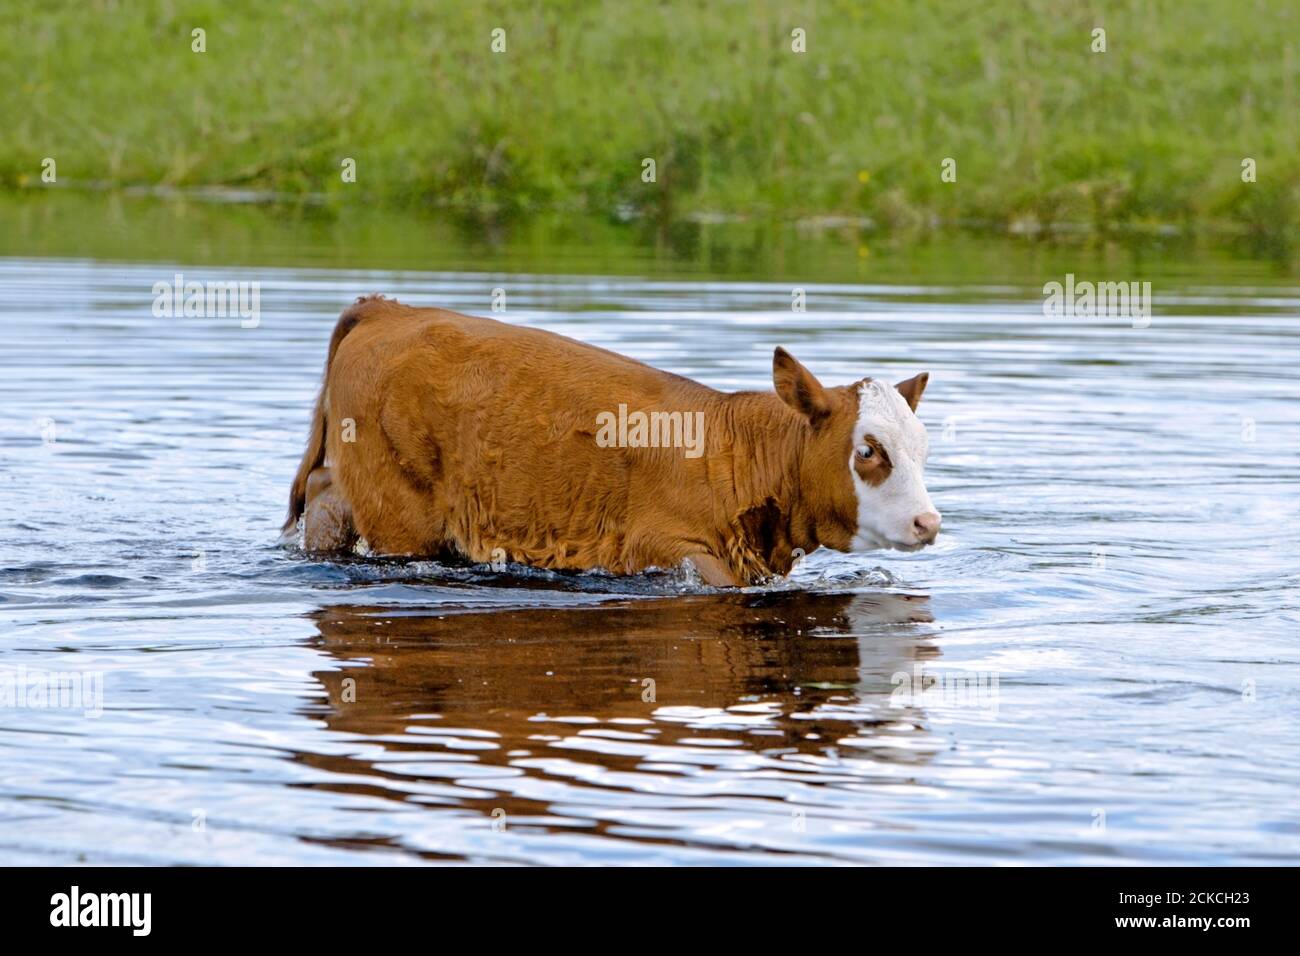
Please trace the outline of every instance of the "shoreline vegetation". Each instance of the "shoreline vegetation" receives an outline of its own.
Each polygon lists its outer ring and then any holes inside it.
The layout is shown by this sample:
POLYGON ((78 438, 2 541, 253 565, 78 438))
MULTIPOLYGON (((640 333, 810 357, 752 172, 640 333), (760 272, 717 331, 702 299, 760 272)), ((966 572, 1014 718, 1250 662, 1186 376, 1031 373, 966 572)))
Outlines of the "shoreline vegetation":
MULTIPOLYGON (((963 302, 986 286, 990 296, 1042 295, 1042 283, 1074 272, 1081 277, 1130 273, 1161 281, 1161 288, 1179 287, 1213 274, 1226 283, 1293 282, 1300 269, 1294 245, 1265 236, 1150 233, 1088 233, 1016 234, 971 228, 902 234, 866 232, 852 224, 813 228, 771 220, 612 220, 607 217, 543 212, 501 223, 439 210, 202 200, 185 191, 165 195, 63 188, 48 192, 0 193, 0 258, 49 257, 173 263, 180 267, 284 267, 542 276, 615 275, 650 278, 741 279, 765 283, 877 283, 962 288, 963 302)), ((564 307, 583 308, 587 303, 575 299, 564 307)))
POLYGON ((8 90, 0 155, 0 191, 104 191, 229 202, 439 211, 503 221, 556 213, 621 222, 784 222, 807 228, 908 235, 976 228, 1016 235, 1222 233, 1292 239, 1300 218, 1300 8, 1283 0, 1153 0, 1109 4, 1103 14, 1068 0, 1025 0, 988 9, 957 2, 807 3, 567 3, 543 4, 312 0, 292 5, 96 1, 45 6, 0 40, 0 81, 8 90), (48 159, 55 161, 56 181, 42 179, 48 159))
MULTIPOLYGON (((627 206, 605 214, 613 222, 668 221, 704 225, 737 225, 771 220, 796 229, 817 232, 854 230, 866 233, 886 231, 908 233, 957 231, 996 233, 1012 236, 1045 236, 1178 237, 1202 233, 1223 237, 1259 235, 1272 238, 1273 231, 1256 223, 1232 220, 1166 222, 1155 220, 1104 222, 1080 220, 1039 222, 1033 215, 1010 220, 990 219, 943 220, 936 216, 907 223, 905 228, 882 224, 870 216, 839 213, 761 213, 701 209, 678 212, 668 220, 658 220, 652 211, 627 206)), ((468 220, 503 221, 521 218, 521 211, 491 204, 462 206, 447 200, 433 200, 413 207, 384 203, 382 199, 359 192, 353 197, 339 198, 338 194, 278 191, 220 185, 172 186, 90 181, 38 187, 27 181, 17 191, 29 194, 59 190, 70 193, 117 194, 133 198, 213 204, 324 210, 329 215, 368 205, 367 198, 394 212, 406 211, 455 214, 468 220)), ((563 206, 541 205, 527 211, 533 215, 566 212, 563 206)), ((600 210, 579 210, 578 215, 601 215, 600 210)))

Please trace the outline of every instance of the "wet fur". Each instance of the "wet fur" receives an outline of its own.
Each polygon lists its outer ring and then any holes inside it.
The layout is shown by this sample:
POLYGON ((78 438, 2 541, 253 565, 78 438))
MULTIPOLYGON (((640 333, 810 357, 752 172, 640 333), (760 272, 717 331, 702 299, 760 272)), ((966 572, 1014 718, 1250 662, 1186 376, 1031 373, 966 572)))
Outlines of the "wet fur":
POLYGON ((419 309, 374 295, 360 299, 342 314, 331 338, 322 390, 315 406, 307 449, 293 483, 285 531, 291 537, 302 517, 307 550, 346 550, 361 536, 375 553, 424 556, 455 552, 477 562, 507 560, 541 567, 630 573, 692 561, 709 584, 750 584, 788 573, 797 552, 809 553, 822 545, 848 551, 857 527, 858 501, 849 471, 861 383, 826 389, 781 349, 773 362, 777 393, 723 393, 620 355, 552 333, 436 309, 419 309), (705 413, 705 453, 693 460, 674 448, 604 448, 595 442, 597 416, 624 403, 634 409, 705 413), (355 442, 343 441, 344 419, 355 422, 355 442))

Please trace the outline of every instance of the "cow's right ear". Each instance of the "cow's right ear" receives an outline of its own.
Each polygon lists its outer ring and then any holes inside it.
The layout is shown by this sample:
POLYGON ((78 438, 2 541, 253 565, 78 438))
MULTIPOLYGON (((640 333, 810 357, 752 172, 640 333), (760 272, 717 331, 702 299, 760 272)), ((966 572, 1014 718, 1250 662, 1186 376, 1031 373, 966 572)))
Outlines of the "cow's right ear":
POLYGON ((815 424, 830 413, 830 404, 824 388, 814 375, 783 348, 778 346, 774 351, 773 362, 773 379, 776 392, 785 403, 808 418, 815 424))

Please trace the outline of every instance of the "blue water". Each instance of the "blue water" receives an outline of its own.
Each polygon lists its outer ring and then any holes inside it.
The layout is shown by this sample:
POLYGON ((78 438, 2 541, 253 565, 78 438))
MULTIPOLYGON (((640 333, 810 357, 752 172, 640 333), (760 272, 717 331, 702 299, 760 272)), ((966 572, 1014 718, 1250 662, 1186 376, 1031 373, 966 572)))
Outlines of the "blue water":
POLYGON ((361 272, 0 258, 0 678, 12 689, 0 710, 0 863, 409 863, 452 859, 533 863, 1292 863, 1300 852, 1300 346, 1300 287, 1283 279, 1241 285, 1199 280, 1157 286, 1150 329, 1120 319, 1044 318, 1039 276, 1021 282, 806 285, 808 312, 792 314, 790 284, 489 273, 361 272), (826 382, 932 373, 920 413, 931 432, 930 490, 945 519, 938 545, 916 555, 814 555, 780 588, 718 594, 675 572, 630 579, 417 563, 316 560, 275 546, 330 331, 340 309, 363 291, 484 314, 496 287, 507 289, 506 319, 572 335, 725 389, 768 387, 772 346, 783 343, 826 382), (237 318, 154 318, 151 287, 180 270, 191 278, 261 282, 261 323, 244 329, 237 318), (82 695, 52 702, 13 688, 62 679, 82 695))

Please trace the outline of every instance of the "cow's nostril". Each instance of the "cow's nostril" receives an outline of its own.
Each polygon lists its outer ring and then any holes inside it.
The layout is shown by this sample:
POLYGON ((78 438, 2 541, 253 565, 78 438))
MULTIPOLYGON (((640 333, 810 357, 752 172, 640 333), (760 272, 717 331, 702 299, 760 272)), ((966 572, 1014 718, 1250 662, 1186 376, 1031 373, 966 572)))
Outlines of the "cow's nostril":
POLYGON ((930 542, 936 538, 940 528, 941 520, 940 516, 934 512, 927 512, 917 515, 914 519, 914 529, 917 536, 922 542, 930 542))

